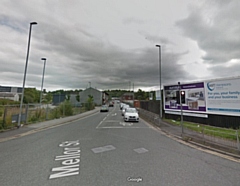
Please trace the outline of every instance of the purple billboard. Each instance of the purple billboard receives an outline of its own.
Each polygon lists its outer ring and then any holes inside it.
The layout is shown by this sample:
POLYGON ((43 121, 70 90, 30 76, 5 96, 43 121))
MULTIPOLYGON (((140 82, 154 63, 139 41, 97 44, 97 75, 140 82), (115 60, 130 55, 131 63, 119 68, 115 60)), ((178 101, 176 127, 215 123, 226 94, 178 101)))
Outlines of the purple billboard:
POLYGON ((206 103, 204 86, 204 82, 197 82, 199 83, 195 83, 176 85, 164 86, 164 109, 167 110, 176 111, 180 111, 181 107, 180 102, 182 102, 182 107, 183 111, 192 112, 201 112, 205 113, 206 111, 206 103))

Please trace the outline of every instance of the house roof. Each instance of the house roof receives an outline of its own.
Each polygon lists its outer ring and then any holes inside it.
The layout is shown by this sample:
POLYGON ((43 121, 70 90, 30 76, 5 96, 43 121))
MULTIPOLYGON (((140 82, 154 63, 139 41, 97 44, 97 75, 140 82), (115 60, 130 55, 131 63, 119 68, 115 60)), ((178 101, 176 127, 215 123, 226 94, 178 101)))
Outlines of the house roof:
POLYGON ((89 90, 94 90, 99 92, 103 92, 99 90, 91 87, 90 87, 88 88, 87 88, 81 92, 83 92, 89 90))

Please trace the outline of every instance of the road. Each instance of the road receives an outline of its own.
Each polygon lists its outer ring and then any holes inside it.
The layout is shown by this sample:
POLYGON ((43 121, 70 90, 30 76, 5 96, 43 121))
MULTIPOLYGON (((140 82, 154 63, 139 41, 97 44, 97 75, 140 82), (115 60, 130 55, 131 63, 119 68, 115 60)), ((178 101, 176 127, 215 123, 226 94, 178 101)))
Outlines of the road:
POLYGON ((67 124, 52 128, 11 140, 0 143, 0 186, 45 186, 70 186, 74 185, 93 186, 122 186, 126 185, 183 186, 190 186, 194 185, 199 186, 240 186, 240 163, 228 160, 199 150, 185 145, 165 136, 159 131, 141 119, 139 123, 124 122, 118 104, 105 113, 97 113, 67 124))

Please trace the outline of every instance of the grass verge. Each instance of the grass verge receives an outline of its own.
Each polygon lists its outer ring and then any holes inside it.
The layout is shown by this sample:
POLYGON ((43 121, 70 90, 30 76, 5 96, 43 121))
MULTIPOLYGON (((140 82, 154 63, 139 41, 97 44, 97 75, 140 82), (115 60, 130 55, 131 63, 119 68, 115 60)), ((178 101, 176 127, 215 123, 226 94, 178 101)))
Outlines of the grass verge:
MULTIPOLYGON (((184 127, 196 132, 203 134, 203 133, 209 136, 212 136, 221 138, 229 140, 237 141, 237 130, 232 129, 222 128, 206 125, 195 123, 184 121, 183 123, 184 127)), ((174 120, 170 119, 164 119, 165 122, 175 125, 180 126, 182 122, 174 120)), ((238 134, 239 136, 239 133, 238 134)))

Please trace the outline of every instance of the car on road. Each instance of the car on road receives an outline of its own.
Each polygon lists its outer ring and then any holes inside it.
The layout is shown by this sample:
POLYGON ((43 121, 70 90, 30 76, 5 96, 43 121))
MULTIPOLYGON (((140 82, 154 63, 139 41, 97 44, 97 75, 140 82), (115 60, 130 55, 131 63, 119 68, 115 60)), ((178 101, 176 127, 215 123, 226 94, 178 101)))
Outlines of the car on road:
POLYGON ((122 115, 123 117, 126 109, 127 108, 131 107, 130 106, 126 104, 124 104, 122 108, 122 115))
POLYGON ((134 108, 126 108, 125 110, 124 117, 124 121, 127 121, 125 122, 130 121, 134 121, 139 122, 139 116, 138 111, 134 108))
POLYGON ((109 107, 114 107, 114 102, 112 101, 109 102, 109 107))
POLYGON ((106 105, 102 105, 100 109, 100 112, 108 112, 109 111, 109 107, 106 105))

